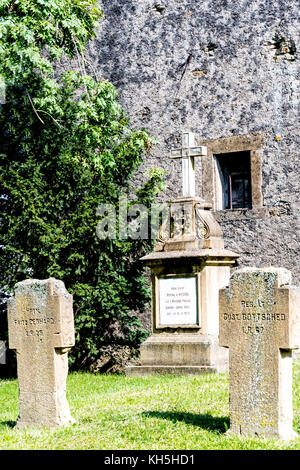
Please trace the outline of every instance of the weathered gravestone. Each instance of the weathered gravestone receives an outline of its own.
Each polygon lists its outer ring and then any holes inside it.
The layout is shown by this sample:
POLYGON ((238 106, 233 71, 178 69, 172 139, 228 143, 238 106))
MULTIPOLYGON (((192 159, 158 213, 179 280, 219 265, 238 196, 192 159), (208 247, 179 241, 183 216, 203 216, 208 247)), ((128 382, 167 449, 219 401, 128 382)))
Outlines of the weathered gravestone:
POLYGON ((0 340, 0 365, 5 365, 6 363, 6 347, 5 342, 0 340))
POLYGON ((289 285, 291 280, 290 272, 281 268, 269 268, 265 269, 245 268, 234 273, 231 277, 229 287, 220 290, 220 302, 219 313, 220 317, 219 340, 221 345, 229 348, 230 404, 230 433, 237 434, 291 439, 297 436, 292 427, 293 416, 292 395, 292 349, 299 347, 299 317, 300 289, 289 285))
POLYGON ((16 284, 15 294, 8 302, 9 348, 16 350, 19 387, 19 415, 17 427, 34 426, 42 426, 53 427, 66 424, 74 421, 70 414, 69 406, 66 397, 66 382, 68 371, 68 351, 74 344, 74 327, 72 303, 72 296, 66 290, 63 282, 51 278, 46 280, 40 280, 30 279, 16 284))

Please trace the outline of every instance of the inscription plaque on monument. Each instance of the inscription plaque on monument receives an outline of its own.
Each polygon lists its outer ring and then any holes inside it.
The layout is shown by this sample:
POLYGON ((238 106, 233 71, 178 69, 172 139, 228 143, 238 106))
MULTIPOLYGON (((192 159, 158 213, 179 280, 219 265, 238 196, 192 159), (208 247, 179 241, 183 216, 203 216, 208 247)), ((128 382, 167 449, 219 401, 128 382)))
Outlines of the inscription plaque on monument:
POLYGON ((197 286, 198 282, 197 276, 192 276, 190 277, 174 277, 160 278, 158 279, 159 287, 159 308, 158 327, 169 326, 167 325, 195 326, 199 326, 198 290, 197 286))

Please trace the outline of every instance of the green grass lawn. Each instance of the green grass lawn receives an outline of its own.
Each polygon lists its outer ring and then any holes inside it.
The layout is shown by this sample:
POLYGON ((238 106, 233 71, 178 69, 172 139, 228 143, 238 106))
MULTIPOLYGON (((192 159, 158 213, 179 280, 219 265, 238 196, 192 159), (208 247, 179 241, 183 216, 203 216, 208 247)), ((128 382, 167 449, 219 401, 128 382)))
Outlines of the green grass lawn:
MULTIPOLYGON (((88 373, 71 373, 68 378, 68 398, 73 416, 76 420, 76 424, 56 429, 34 429, 18 430, 14 429, 18 413, 18 388, 16 380, 0 380, 0 449, 61 449, 70 450, 74 449, 137 450, 143 449, 150 450, 243 449, 300 449, 300 438, 289 443, 275 440, 233 437, 225 434, 229 426, 229 387, 227 374, 199 376, 195 377, 177 377, 167 376, 143 378, 131 378, 115 375, 95 375, 88 373)), ((294 429, 300 434, 300 360, 294 362, 294 429)))

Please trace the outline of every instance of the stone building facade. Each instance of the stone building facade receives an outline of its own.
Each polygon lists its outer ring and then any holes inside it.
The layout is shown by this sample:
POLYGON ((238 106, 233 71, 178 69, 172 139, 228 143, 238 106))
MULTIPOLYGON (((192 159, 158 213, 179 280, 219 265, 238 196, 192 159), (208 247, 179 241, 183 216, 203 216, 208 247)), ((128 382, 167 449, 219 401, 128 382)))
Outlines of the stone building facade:
POLYGON ((152 0, 103 0, 102 5, 105 16, 98 35, 89 48, 89 59, 98 74, 112 82, 118 91, 120 100, 135 127, 144 127, 159 143, 144 163, 137 177, 142 181, 145 169, 151 167, 163 168, 166 172, 167 189, 161 199, 169 200, 181 195, 181 161, 168 159, 170 148, 180 147, 182 130, 196 133, 197 143, 208 146, 208 155, 197 159, 196 168, 197 180, 196 184, 197 194, 211 204, 224 233, 225 247, 241 254, 237 265, 263 267, 271 265, 288 268, 292 273, 294 285, 300 283, 299 214, 299 126, 297 127, 299 103, 299 10, 295 0, 152 0))

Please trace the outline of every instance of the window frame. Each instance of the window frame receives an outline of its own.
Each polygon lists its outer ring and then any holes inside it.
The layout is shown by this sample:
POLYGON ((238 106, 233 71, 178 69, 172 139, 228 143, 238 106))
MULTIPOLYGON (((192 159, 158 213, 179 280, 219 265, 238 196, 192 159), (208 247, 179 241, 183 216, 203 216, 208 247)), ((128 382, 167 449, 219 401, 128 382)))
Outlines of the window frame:
POLYGON ((260 213, 259 209, 263 208, 262 179, 262 161, 263 149, 265 145, 265 137, 260 133, 256 134, 251 134, 240 136, 235 136, 211 140, 201 141, 197 144, 207 146, 207 157, 201 157, 201 176, 197 190, 198 194, 202 194, 203 199, 207 202, 211 204, 214 211, 221 211, 225 213, 244 210, 251 210, 260 213), (218 170, 215 156, 222 154, 233 153, 239 152, 250 152, 251 190, 252 209, 248 208, 243 209, 239 208, 235 209, 224 209, 220 207, 220 186, 218 187, 218 170))

